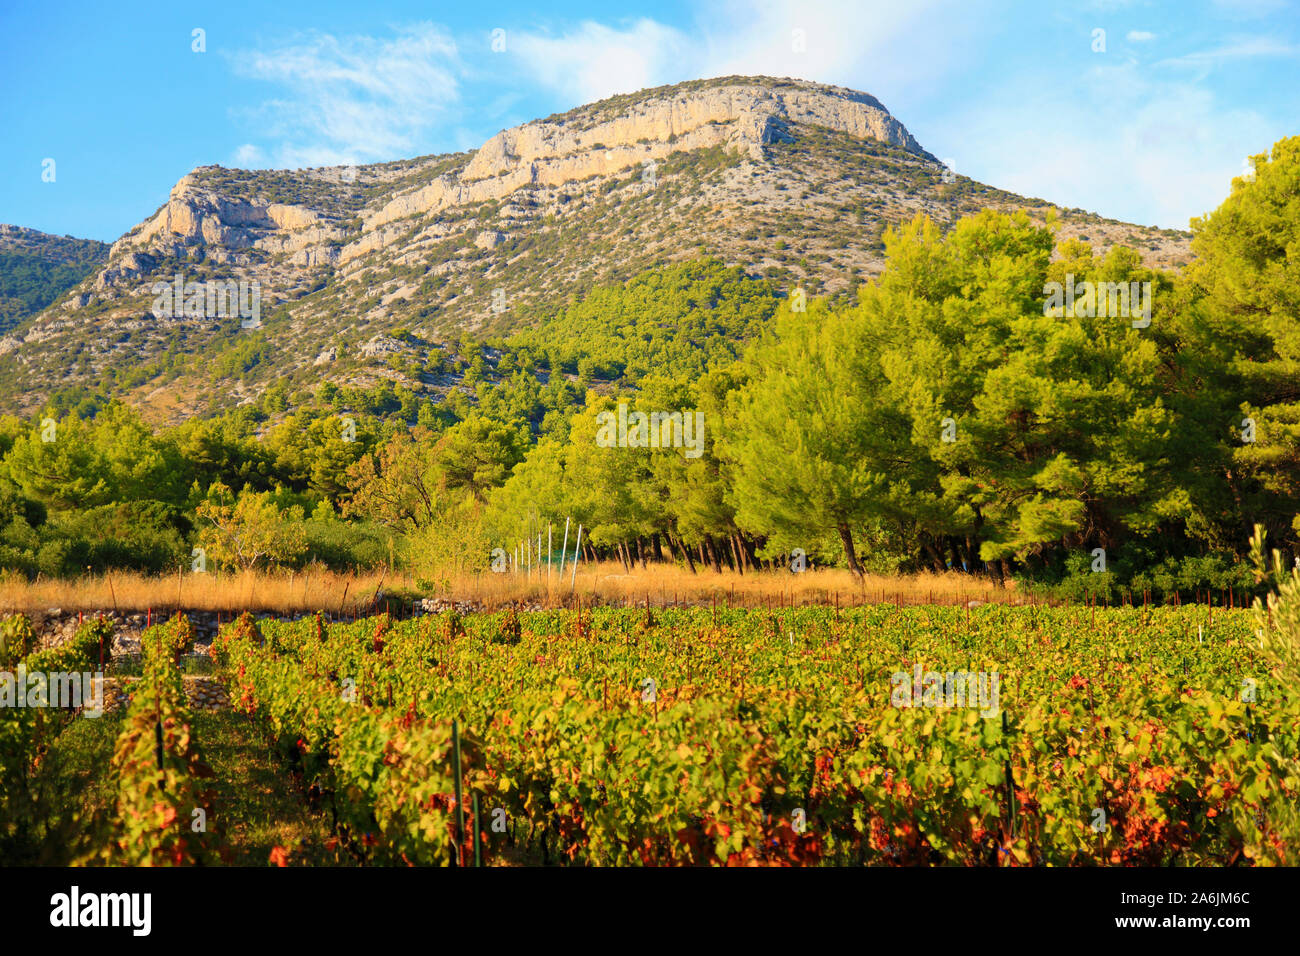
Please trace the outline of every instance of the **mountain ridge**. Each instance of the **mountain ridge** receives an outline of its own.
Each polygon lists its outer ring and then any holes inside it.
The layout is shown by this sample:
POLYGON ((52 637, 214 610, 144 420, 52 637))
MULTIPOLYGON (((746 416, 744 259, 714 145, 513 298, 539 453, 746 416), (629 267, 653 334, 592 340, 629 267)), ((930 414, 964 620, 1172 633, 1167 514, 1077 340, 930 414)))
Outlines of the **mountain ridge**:
MULTIPOLYGON (((446 382, 394 370, 393 353, 411 352, 416 364, 438 343, 526 327, 590 288, 704 252, 811 295, 840 293, 880 272, 883 230, 923 212, 946 225, 981 208, 1028 209, 1041 218, 1049 205, 982 185, 947 170, 871 94, 793 79, 720 77, 618 96, 500 131, 475 151, 352 167, 251 171, 204 165, 181 178, 159 210, 114 242, 101 269, 0 341, 0 370, 14 385, 0 399, 9 408, 32 409, 59 387, 108 384, 213 392, 212 359, 229 350, 240 327, 203 318, 152 315, 152 285, 173 280, 257 283, 265 316, 259 327, 276 359, 249 381, 221 386, 219 397, 192 403, 191 413, 254 400, 267 380, 370 382, 398 378, 420 391, 446 390, 446 382), (161 362, 159 376, 140 376, 139 367, 161 362), (413 328, 415 345, 387 333, 413 328)), ((1177 266, 1187 253, 1185 234, 1113 222, 1075 210, 1064 214, 1062 229, 1103 244, 1137 241, 1153 264, 1177 266)))

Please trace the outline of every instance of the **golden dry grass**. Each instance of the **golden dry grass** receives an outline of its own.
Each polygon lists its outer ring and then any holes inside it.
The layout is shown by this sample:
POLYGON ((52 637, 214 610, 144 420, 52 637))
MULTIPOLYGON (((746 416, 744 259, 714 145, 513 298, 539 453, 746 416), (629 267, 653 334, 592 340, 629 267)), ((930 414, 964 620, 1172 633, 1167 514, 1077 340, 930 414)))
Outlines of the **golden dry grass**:
POLYGON ((249 611, 281 614, 322 610, 353 615, 372 608, 376 594, 415 594, 474 602, 490 609, 516 602, 554 606, 581 603, 724 604, 749 607, 796 604, 926 603, 953 604, 973 600, 1006 602, 1024 599, 1013 588, 999 589, 986 579, 958 573, 899 576, 870 576, 859 582, 846 570, 818 569, 799 574, 784 572, 732 573, 701 570, 698 574, 670 565, 651 565, 628 573, 620 563, 579 565, 575 581, 570 564, 560 578, 559 569, 504 574, 482 573, 464 574, 442 582, 433 589, 419 588, 408 574, 396 572, 337 573, 329 571, 216 573, 152 576, 126 572, 30 582, 18 575, 0 575, 0 612, 38 612, 55 607, 67 610, 167 611, 176 609, 232 612, 249 611))
POLYGON ((548 581, 545 567, 530 574, 486 574, 465 576, 453 582, 449 590, 456 598, 476 600, 492 608, 515 600, 546 605, 571 603, 575 596, 586 602, 664 605, 713 603, 750 607, 793 604, 930 603, 952 604, 975 599, 986 601, 1010 601, 1020 598, 1013 589, 999 589, 986 579, 962 574, 890 576, 868 576, 859 583, 848 570, 820 569, 798 574, 783 571, 737 574, 727 570, 720 574, 705 569, 694 575, 687 569, 670 565, 652 565, 627 572, 621 563, 609 562, 594 565, 580 564, 575 581, 569 566, 560 581, 557 566, 548 581))
POLYGON ((167 611, 177 609, 232 612, 241 611, 289 613, 322 609, 354 611, 359 605, 368 604, 378 587, 411 586, 409 578, 377 572, 357 575, 315 570, 308 572, 252 572, 228 574, 211 573, 155 576, 124 571, 62 579, 39 578, 32 583, 16 575, 0 576, 0 612, 34 612, 56 607, 67 610, 167 611))

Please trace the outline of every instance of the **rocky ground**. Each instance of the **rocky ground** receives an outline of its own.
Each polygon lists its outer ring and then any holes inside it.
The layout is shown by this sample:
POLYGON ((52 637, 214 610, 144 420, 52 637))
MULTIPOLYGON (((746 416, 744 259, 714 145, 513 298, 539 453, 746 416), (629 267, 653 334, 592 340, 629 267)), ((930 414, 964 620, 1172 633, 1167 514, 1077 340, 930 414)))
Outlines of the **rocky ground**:
MULTIPOLYGON (((219 677, 187 674, 182 678, 191 710, 216 711, 229 706, 229 694, 219 677)), ((104 677, 104 713, 110 713, 129 705, 132 687, 141 679, 137 677, 104 677)))

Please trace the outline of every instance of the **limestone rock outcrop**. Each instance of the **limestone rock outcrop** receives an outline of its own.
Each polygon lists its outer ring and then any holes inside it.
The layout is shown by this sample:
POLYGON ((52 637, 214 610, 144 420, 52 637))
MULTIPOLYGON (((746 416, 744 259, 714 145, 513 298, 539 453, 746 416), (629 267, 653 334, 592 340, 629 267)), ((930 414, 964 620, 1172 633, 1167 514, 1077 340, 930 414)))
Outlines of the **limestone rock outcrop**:
MULTIPOLYGON (((362 211, 360 234, 346 232, 329 216, 308 206, 226 197, 204 186, 200 169, 180 179, 160 212, 113 245, 109 264, 95 282, 100 291, 135 274, 116 260, 133 250, 161 250, 198 244, 287 254, 297 266, 342 265, 390 245, 407 231, 389 224, 451 208, 504 199, 527 185, 557 186, 599 175, 609 175, 660 161, 673 153, 720 146, 744 152, 761 162, 764 146, 791 139, 789 124, 810 124, 893 145, 933 160, 902 125, 872 96, 847 89, 810 83, 739 77, 651 92, 622 109, 603 112, 599 103, 566 117, 532 121, 488 138, 459 173, 446 173, 416 187, 383 196, 362 211)), ((348 188, 367 167, 357 167, 351 177, 340 177, 337 167, 313 171, 332 188, 348 188)), ((500 233, 484 233, 474 240, 481 249, 500 243, 500 233)))

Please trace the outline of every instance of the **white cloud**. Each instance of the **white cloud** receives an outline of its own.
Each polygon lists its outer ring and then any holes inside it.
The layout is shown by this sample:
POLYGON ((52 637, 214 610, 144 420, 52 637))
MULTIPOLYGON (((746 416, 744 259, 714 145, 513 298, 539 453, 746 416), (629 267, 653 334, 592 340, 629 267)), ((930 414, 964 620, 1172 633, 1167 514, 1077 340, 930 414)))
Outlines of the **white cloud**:
POLYGON ((324 165, 381 160, 414 153, 420 133, 447 117, 459 103, 461 66, 456 44, 446 32, 427 22, 400 29, 390 40, 361 36, 339 37, 316 32, 305 33, 288 44, 270 49, 237 52, 230 57, 235 72, 243 76, 276 84, 284 91, 283 98, 269 99, 243 116, 263 139, 277 141, 276 160, 281 166, 324 165))
POLYGON ((264 163, 264 157, 261 148, 254 144, 243 144, 236 149, 234 156, 234 163, 236 167, 245 169, 258 168, 264 163))
POLYGON ((450 33, 428 22, 402 28, 386 39, 307 32, 274 47, 242 51, 230 57, 236 74, 275 85, 275 94, 240 115, 253 134, 239 153, 248 160, 290 167, 378 161, 420 153, 432 128, 470 149, 486 138, 474 130, 505 117, 520 89, 549 91, 570 106, 662 84, 737 73, 800 77, 850 86, 876 95, 888 108, 905 97, 915 100, 939 91, 944 78, 975 46, 971 37, 987 16, 956 0, 919 0, 910 4, 830 0, 816 5, 794 0, 705 0, 693 24, 680 28, 646 18, 605 23, 587 19, 564 31, 521 30, 505 25, 506 53, 482 62, 464 61, 450 33), (509 88, 477 99, 472 115, 461 101, 460 84, 491 85, 509 88), (802 50, 792 41, 795 29, 803 32, 802 50), (948 29, 932 29, 939 19, 948 29))
POLYGON ((852 86, 877 95, 887 105, 890 91, 906 90, 914 95, 936 88, 946 71, 967 54, 978 17, 968 5, 948 0, 920 0, 907 4, 837 0, 814 4, 799 0, 726 0, 702 6, 692 29, 680 30, 645 18, 615 26, 586 21, 561 34, 508 31, 507 45, 528 78, 577 105, 607 96, 690 79, 738 74, 798 77, 852 86), (949 28, 941 32, 932 28, 940 17, 949 28), (795 30, 802 31, 802 50, 795 41, 795 30))
POLYGON ((1265 118, 1249 110, 1225 109, 1208 91, 1191 84, 1154 80, 1133 62, 1095 67, 1079 80, 1041 88, 1028 96, 1022 84, 1010 84, 980 104, 980 110, 952 114, 946 133, 966 146, 964 174, 1021 194, 1148 225, 1186 229, 1189 217, 1215 209, 1227 194, 1231 177, 1240 174, 1244 156, 1269 149, 1274 137, 1265 118))
MULTIPOLYGON (((1227 110, 1189 76, 1159 81, 1132 59, 1112 59, 1080 76, 1052 67, 1037 75, 1020 68, 1002 71, 979 62, 978 82, 962 86, 967 95, 953 97, 951 79, 988 51, 979 47, 993 13, 939 0, 910 4, 869 4, 837 0, 813 5, 802 0, 722 0, 701 11, 694 30, 675 30, 643 20, 614 27, 587 22, 561 35, 511 35, 528 77, 575 105, 619 92, 692 78, 736 74, 791 76, 841 84, 876 94, 933 153, 960 155, 959 171, 999 187, 1109 216, 1169 227, 1186 227, 1188 218, 1218 206, 1245 155, 1265 149, 1272 143, 1269 124, 1253 111, 1227 110), (799 52, 791 41, 793 29, 804 30, 807 50, 799 52)), ((1247 38, 1228 41, 1221 49, 1178 59, 1195 65, 1248 56, 1285 55, 1286 43, 1247 38)), ((1128 42, 1145 43, 1157 38, 1151 31, 1129 30, 1128 42)), ((1130 4, 1105 0, 1092 6, 1112 11, 1130 4)))
MULTIPOLYGON (((486 54, 464 62, 451 36, 428 22, 400 30, 387 40, 308 33, 280 47, 244 54, 235 61, 237 72, 281 87, 250 116, 262 128, 239 152, 250 164, 271 155, 279 165, 337 165, 415 155, 427 145, 430 129, 457 148, 475 148, 494 129, 530 118, 538 91, 551 94, 561 109, 663 83, 733 74, 791 76, 847 86, 874 94, 936 155, 956 155, 961 173, 1002 188, 1147 224, 1184 227, 1189 217, 1218 205, 1246 155, 1264 150, 1276 139, 1276 125, 1250 110, 1227 109, 1200 83, 1216 64, 1248 58, 1294 56, 1297 48, 1266 36, 1227 36, 1217 48, 1161 61, 1155 71, 1132 56, 1094 58, 1083 72, 1055 61, 1008 54, 1007 45, 1021 39, 1006 23, 1016 8, 998 1, 979 9, 956 0, 920 0, 916 3, 784 0, 701 0, 694 21, 670 25, 648 18, 603 22, 589 20, 551 30, 506 28, 506 52, 486 54), (473 86, 468 105, 461 100, 460 84, 473 86), (794 30, 803 31, 804 49, 793 43, 794 30), (514 115, 527 103, 530 115, 514 115)), ((1134 44, 1156 39, 1151 32, 1132 29, 1126 38, 1134 44)), ((1112 10, 1125 5, 1108 0, 1099 6, 1112 10)))
POLYGON ((515 54, 533 80, 573 101, 575 105, 668 82, 695 53, 690 39, 679 31, 649 19, 642 19, 621 30, 590 21, 583 22, 574 31, 556 36, 542 33, 506 32, 507 51, 515 54))

